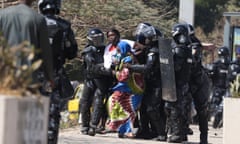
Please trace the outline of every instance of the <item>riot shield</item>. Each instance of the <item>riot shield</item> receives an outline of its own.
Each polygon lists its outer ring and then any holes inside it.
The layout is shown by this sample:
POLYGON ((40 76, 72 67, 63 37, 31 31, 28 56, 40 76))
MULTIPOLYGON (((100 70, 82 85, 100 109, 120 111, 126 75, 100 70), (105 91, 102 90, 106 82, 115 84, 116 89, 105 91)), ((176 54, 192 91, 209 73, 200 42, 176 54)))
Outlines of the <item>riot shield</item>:
POLYGON ((174 65, 173 54, 171 44, 171 40, 169 39, 165 39, 160 37, 158 38, 159 50, 159 55, 160 65, 161 77, 162 93, 162 99, 170 102, 175 102, 177 99, 176 93, 175 78, 174 65))

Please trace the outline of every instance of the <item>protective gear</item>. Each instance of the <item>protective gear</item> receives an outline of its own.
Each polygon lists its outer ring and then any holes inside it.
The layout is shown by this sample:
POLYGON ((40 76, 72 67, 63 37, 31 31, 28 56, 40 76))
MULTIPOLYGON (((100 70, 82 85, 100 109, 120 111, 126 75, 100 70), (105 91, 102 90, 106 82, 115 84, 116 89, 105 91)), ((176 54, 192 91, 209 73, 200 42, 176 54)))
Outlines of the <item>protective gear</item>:
POLYGON ((210 118, 215 117, 219 107, 222 102, 223 98, 227 96, 227 93, 229 85, 229 67, 230 63, 229 56, 229 51, 227 47, 220 47, 218 50, 219 59, 213 63, 211 69, 209 70, 210 78, 211 78, 213 87, 212 92, 212 96, 210 102, 209 108, 210 118))
POLYGON ((91 29, 90 29, 88 33, 87 38, 90 46, 91 45, 97 47, 98 47, 104 46, 104 36, 103 32, 99 29, 95 28, 91 29))
POLYGON ((65 59, 72 59, 76 57, 78 48, 73 32, 71 28, 71 24, 67 21, 56 16, 55 14, 59 13, 60 7, 60 1, 56 0, 39 0, 39 8, 41 12, 45 17, 47 23, 49 42, 53 50, 53 56, 54 78, 56 87, 51 94, 50 101, 50 109, 55 109, 59 107, 59 110, 50 111, 49 120, 50 126, 48 130, 48 143, 55 144, 57 143, 59 124, 60 120, 60 116, 61 106, 66 104, 68 100, 73 96, 74 90, 70 82, 64 69, 65 59), (54 127, 54 131, 52 133, 52 127, 54 127))
POLYGON ((50 97, 49 109, 48 126, 48 144, 57 144, 58 138, 59 129, 61 117, 60 113, 63 109, 65 105, 65 103, 61 98, 58 91, 54 91, 50 93, 50 92, 43 91, 46 96, 50 97))
POLYGON ((219 59, 213 63, 211 69, 209 69, 209 73, 210 77, 212 80, 213 85, 214 87, 218 87, 222 89, 227 89, 228 85, 228 74, 229 66, 230 62, 229 59, 225 58, 221 58, 219 59))
POLYGON ((192 51, 189 47, 190 41, 190 39, 188 31, 186 24, 178 24, 174 26, 173 27, 172 34, 173 42, 172 44, 173 52, 175 76, 176 85, 177 101, 175 102, 166 102, 167 104, 170 108, 166 108, 170 110, 168 114, 167 125, 169 137, 168 136, 168 141, 171 142, 181 142, 187 140, 187 135, 185 131, 187 122, 186 124, 187 119, 185 115, 189 115, 187 114, 190 109, 187 107, 189 106, 188 102, 190 98, 189 89, 190 88, 189 84, 191 72, 192 60, 192 51))
POLYGON ((82 125, 81 132, 84 134, 88 134, 88 133, 90 126, 89 124, 90 120, 91 113, 90 112, 91 103, 93 99, 95 89, 96 89, 95 85, 91 82, 93 81, 86 81, 85 79, 84 84, 82 96, 80 100, 80 110, 82 123, 81 127, 82 125))
POLYGON ((90 41, 89 45, 86 46, 83 51, 82 54, 84 65, 84 79, 85 77, 84 84, 83 93, 80 102, 80 110, 82 122, 82 127, 81 129, 82 133, 87 134, 93 137, 96 133, 96 129, 102 116, 104 107, 104 99, 107 94, 108 96, 109 88, 112 86, 113 80, 111 69, 105 69, 103 65, 104 59, 103 60, 104 49, 105 47, 102 42, 102 37, 104 37, 103 33, 98 29, 91 29, 88 34, 88 38, 90 41), (90 109, 93 105, 93 109, 92 113, 90 113, 90 109), (94 46, 97 45, 99 46, 94 46))
POLYGON ((223 46, 224 47, 220 47, 218 50, 218 56, 221 57, 229 57, 229 49, 227 47, 223 46))
MULTIPOLYGON (((189 24, 190 33, 191 45, 192 50, 196 52, 194 53, 193 54, 193 61, 191 70, 190 85, 190 90, 194 104, 195 108, 197 112, 197 115, 200 133, 200 143, 207 144, 208 139, 208 105, 211 87, 210 84, 210 80, 205 70, 202 65, 202 46, 200 40, 194 35, 194 31, 192 35, 191 32, 191 28, 189 24)), ((193 101, 189 101, 189 106, 192 102, 193 101)))
POLYGON ((147 45, 152 44, 150 43, 154 42, 158 40, 158 36, 162 37, 162 34, 159 29, 155 28, 155 27, 148 23, 140 23, 140 25, 139 23, 135 32, 136 40, 136 41, 140 43, 140 44, 147 45))
POLYGON ((161 34, 161 32, 151 25, 147 23, 140 23, 137 27, 135 34, 136 34, 136 41, 139 42, 144 45, 147 46, 145 54, 145 59, 144 63, 131 65, 130 64, 129 68, 131 71, 136 72, 143 73, 146 86, 140 110, 140 126, 143 126, 139 129, 145 132, 152 132, 152 131, 156 132, 156 136, 155 140, 164 141, 166 141, 166 137, 165 126, 166 117, 164 111, 164 106, 165 100, 164 102, 162 98, 161 85, 161 74, 160 70, 159 51, 158 38, 161 34), (150 128, 149 126, 149 122, 151 126, 150 128), (145 118, 149 118, 148 120, 145 118))
POLYGON ((58 85, 57 87, 61 93, 62 94, 66 94, 68 95, 63 95, 61 96, 66 97, 70 98, 73 94, 74 89, 71 86, 69 87, 70 82, 66 75, 63 65, 65 64, 65 60, 68 59, 72 59, 77 56, 77 52, 78 48, 77 45, 73 32, 71 28, 71 24, 67 21, 53 15, 48 15, 44 18, 46 18, 49 36, 49 40, 50 44, 53 49, 53 65, 55 74, 55 78, 56 82, 58 85), (65 88, 69 88, 64 93, 65 88), (70 92, 70 90, 73 93, 65 93, 66 92, 70 92))
POLYGON ((173 26, 172 31, 172 36, 176 44, 189 44, 190 42, 189 34, 187 25, 185 24, 177 24, 173 26))
POLYGON ((175 78, 175 74, 173 64, 174 66, 173 60, 173 56, 170 39, 167 39, 159 38, 159 51, 161 75, 162 94, 162 98, 166 101, 175 102, 177 99, 176 93, 175 78))
POLYGON ((60 12, 61 4, 61 0, 39 0, 38 5, 39 10, 42 14, 46 14, 47 10, 48 12, 49 10, 54 12, 54 14, 59 14, 60 12))

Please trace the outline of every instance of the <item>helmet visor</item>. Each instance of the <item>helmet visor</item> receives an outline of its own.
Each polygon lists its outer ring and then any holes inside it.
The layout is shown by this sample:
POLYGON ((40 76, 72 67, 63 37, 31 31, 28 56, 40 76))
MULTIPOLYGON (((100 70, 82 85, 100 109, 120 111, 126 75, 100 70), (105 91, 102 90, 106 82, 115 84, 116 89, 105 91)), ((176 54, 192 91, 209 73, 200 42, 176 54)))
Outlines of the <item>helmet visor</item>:
POLYGON ((97 47, 100 46, 104 46, 104 37, 102 33, 98 33, 100 34, 96 34, 89 36, 87 36, 87 39, 91 42, 92 42, 93 45, 97 47))
POLYGON ((156 35, 156 32, 154 27, 152 26, 147 25, 144 23, 140 23, 137 27, 136 32, 135 30, 135 35, 139 35, 142 34, 147 38, 151 37, 156 35))

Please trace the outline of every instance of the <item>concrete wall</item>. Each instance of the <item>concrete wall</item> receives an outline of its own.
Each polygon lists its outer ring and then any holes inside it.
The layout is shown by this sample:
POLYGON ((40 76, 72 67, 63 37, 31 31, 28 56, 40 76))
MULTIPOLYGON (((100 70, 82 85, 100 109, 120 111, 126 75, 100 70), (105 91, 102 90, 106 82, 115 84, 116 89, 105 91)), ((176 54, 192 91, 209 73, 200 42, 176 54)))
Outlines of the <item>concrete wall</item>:
POLYGON ((0 144, 47 144, 47 137, 48 119, 49 99, 45 97, 41 97, 41 99, 37 99, 33 97, 20 97, 8 96, 0 95, 0 144))
POLYGON ((194 25, 194 21, 195 7, 195 0, 180 0, 179 11, 179 22, 183 22, 188 23, 194 25))
POLYGON ((224 103, 223 120, 223 144, 239 144, 240 142, 239 129, 240 131, 240 98, 224 98, 224 103))

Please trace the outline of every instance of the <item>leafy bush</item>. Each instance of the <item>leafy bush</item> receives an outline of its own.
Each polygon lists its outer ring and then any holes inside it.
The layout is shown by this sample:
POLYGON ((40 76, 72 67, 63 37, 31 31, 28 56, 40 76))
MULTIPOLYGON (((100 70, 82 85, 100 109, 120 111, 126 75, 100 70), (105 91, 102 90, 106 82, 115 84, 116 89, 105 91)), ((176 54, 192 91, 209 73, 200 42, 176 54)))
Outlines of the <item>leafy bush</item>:
POLYGON ((33 63, 31 63, 34 57, 34 49, 28 42, 24 42, 21 44, 17 46, 9 48, 6 43, 2 37, 0 37, 0 84, 1 82, 0 89, 0 93, 7 94, 21 95, 25 94, 30 91, 29 90, 30 86, 37 86, 37 84, 35 85, 31 85, 32 79, 32 73, 41 65, 42 61, 38 60, 33 63))

